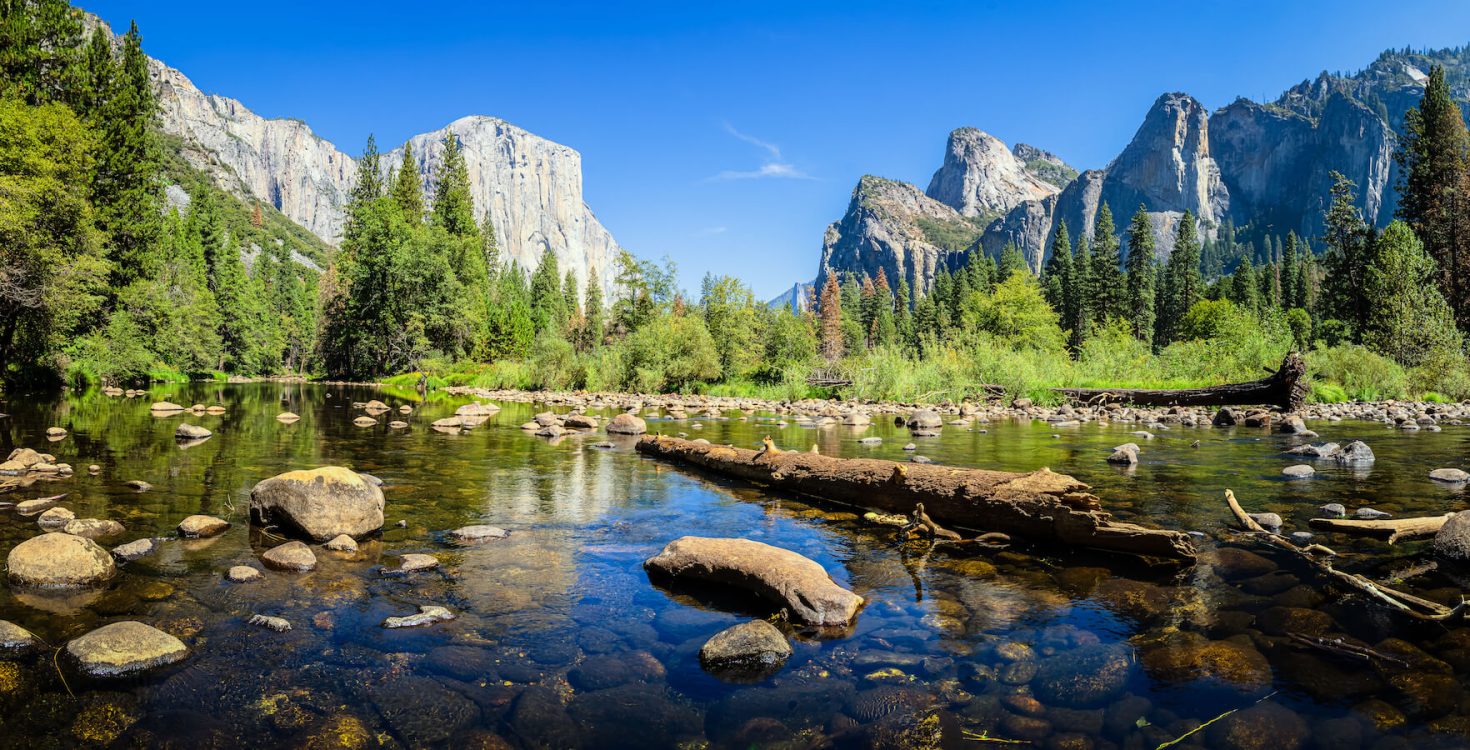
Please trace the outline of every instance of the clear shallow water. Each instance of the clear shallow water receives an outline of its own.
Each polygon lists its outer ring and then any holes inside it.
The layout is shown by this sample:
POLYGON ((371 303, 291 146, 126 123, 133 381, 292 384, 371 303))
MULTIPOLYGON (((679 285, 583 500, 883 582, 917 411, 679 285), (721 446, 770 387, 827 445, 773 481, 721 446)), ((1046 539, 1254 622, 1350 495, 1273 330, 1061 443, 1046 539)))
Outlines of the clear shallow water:
MULTIPOLYGON (((1408 434, 1365 423, 1312 424, 1328 440, 1364 439, 1379 457, 1372 469, 1351 471, 1320 461, 1315 479, 1286 481, 1279 469, 1299 461, 1280 452, 1299 440, 1252 429, 1174 428, 1147 442, 1127 434, 1137 425, 979 424, 912 441, 936 463, 1017 470, 1047 466, 1086 480, 1120 518, 1205 533, 1202 564, 1189 569, 1149 568, 1122 558, 1023 547, 977 557, 895 540, 893 530, 867 525, 848 509, 808 502, 642 458, 623 440, 611 451, 588 447, 604 435, 545 441, 517 428, 543 406, 513 404, 467 435, 443 435, 427 427, 466 400, 430 396, 403 431, 353 427, 351 401, 379 398, 396 407, 413 394, 316 385, 178 385, 132 400, 92 394, 46 399, 14 397, 0 406, 0 450, 33 446, 77 467, 78 476, 0 496, 6 502, 67 492, 63 505, 81 517, 116 518, 128 531, 107 546, 147 536, 169 537, 184 516, 209 512, 236 524, 215 540, 163 542, 157 553, 133 563, 106 589, 60 600, 0 587, 0 619, 12 620, 57 645, 107 622, 134 618, 177 634, 191 647, 187 661, 134 680, 89 683, 68 671, 65 685, 49 656, 0 663, 0 746, 7 747, 429 747, 988 747, 979 737, 1025 740, 1041 748, 1154 748, 1233 708, 1238 710, 1175 747, 1462 747, 1470 743, 1470 626, 1413 624, 1331 591, 1290 560, 1231 541, 1221 490, 1232 487, 1249 511, 1276 510, 1297 531, 1327 501, 1411 515, 1462 509, 1463 494, 1426 478, 1432 468, 1463 465, 1468 427, 1408 434), (696 654, 709 635, 765 611, 724 611, 732 603, 671 593, 650 584, 640 564, 673 538, 687 534, 752 538, 807 554, 869 601, 849 632, 817 634, 784 625, 796 651, 777 675, 755 684, 728 683, 703 672, 696 654), (279 541, 248 526, 248 493, 253 483, 284 470, 343 464, 384 479, 388 525, 357 557, 318 551, 319 569, 235 586, 221 576, 279 541), (1292 645, 1288 632, 1356 638, 1395 659, 1359 663, 1292 645), (459 619, 421 630, 384 631, 384 617, 412 613, 420 603, 448 606, 459 619), (442 531, 481 521, 513 530, 507 540, 469 549, 444 544, 442 531), (154 418, 147 405, 161 399, 227 406, 224 416, 154 418), (405 552, 431 552, 444 569, 405 578, 380 573, 405 552), (1142 464, 1125 472, 1103 462, 1113 444, 1140 442, 1142 464), (180 450, 172 435, 181 420, 215 431, 205 443, 180 450), (287 618, 295 629, 281 634, 244 624, 253 613, 287 618), (66 439, 47 444, 46 426, 70 429, 66 439), (286 408, 303 417, 287 427, 272 418, 286 408), (122 485, 131 478, 153 484, 144 494, 122 485)), ((907 432, 891 425, 811 430, 733 412, 724 420, 649 421, 651 429, 752 446, 766 433, 788 448, 906 460, 907 432)), ((1341 567, 1391 579, 1422 546, 1318 537, 1345 555, 1341 567)), ((1461 587, 1453 570, 1410 578, 1408 588, 1453 603, 1461 587)), ((0 510, 0 553, 38 532, 34 519, 0 510)))

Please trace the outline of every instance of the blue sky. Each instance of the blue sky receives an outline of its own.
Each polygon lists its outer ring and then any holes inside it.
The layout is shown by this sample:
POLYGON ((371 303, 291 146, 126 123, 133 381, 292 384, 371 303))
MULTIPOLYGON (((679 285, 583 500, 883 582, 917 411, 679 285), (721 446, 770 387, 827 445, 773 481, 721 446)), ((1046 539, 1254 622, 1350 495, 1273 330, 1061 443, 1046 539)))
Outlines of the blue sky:
POLYGON ((265 117, 298 117, 348 153, 357 154, 371 131, 384 150, 466 114, 495 115, 582 152, 586 200, 621 244, 643 257, 673 257, 685 288, 696 290, 705 271, 737 275, 766 298, 815 275, 824 228, 841 216, 859 176, 870 173, 927 185, 951 129, 966 125, 1054 151, 1079 168, 1101 167, 1127 143, 1152 101, 1163 91, 1187 91, 1213 110, 1239 96, 1267 98, 1320 71, 1358 70, 1386 47, 1443 47, 1470 43, 1470 3, 1428 0, 1307 2, 971 2, 467 3, 455 8, 364 0, 346 3, 258 1, 242 5, 156 0, 140 3, 105 0, 83 4, 121 30, 136 17, 148 52, 181 70, 205 91, 234 97, 265 117))

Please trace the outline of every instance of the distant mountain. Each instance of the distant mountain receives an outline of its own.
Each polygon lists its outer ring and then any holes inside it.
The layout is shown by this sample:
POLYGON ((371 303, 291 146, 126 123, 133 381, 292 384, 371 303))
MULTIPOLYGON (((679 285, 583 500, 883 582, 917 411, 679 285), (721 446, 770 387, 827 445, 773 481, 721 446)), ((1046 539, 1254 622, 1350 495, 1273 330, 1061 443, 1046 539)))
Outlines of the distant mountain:
POLYGON ((1212 113, 1185 93, 1167 93, 1156 99, 1128 146, 1107 166, 1080 173, 1046 151, 1020 144, 1008 153, 1001 142, 974 128, 961 128, 950 134, 942 163, 929 184, 927 197, 950 212, 916 201, 914 185, 864 176, 844 217, 826 230, 817 282, 833 271, 872 275, 879 268, 902 272, 918 292, 926 291, 933 261, 959 265, 974 251, 997 256, 1007 244, 1015 244, 1038 272, 1045 262, 1056 230, 1064 220, 1073 237, 1091 232, 1102 204, 1110 206, 1120 231, 1141 204, 1147 209, 1161 255, 1170 253, 1178 221, 1186 210, 1194 213, 1203 236, 1212 237, 1227 221, 1280 235, 1292 230, 1309 239, 1320 235, 1333 171, 1342 172, 1358 185, 1358 204, 1369 221, 1381 226, 1391 220, 1397 201, 1394 153, 1403 132, 1405 113, 1420 101, 1428 69, 1443 65, 1454 96, 1470 111, 1470 47, 1428 51, 1387 51, 1365 69, 1348 75, 1325 73, 1296 85, 1269 104, 1240 99, 1212 113), (968 232, 974 238, 958 249, 951 243, 968 232))
MULTIPOLYGON (((356 179, 357 161, 296 118, 263 119, 237 100, 200 91, 183 73, 151 58, 150 71, 159 98, 161 127, 190 166, 209 175, 217 186, 239 197, 271 206, 330 246, 341 240, 347 196, 356 179)), ((580 153, 493 117, 471 116, 410 139, 428 196, 445 132, 453 131, 463 143, 477 216, 490 215, 504 259, 517 261, 527 271, 537 267, 545 249, 552 250, 561 269, 573 271, 582 283, 594 269, 606 288, 612 281, 611 265, 622 250, 584 202, 580 153)), ((398 166, 400 150, 392 150, 383 160, 385 169, 398 166)))
POLYGON ((789 289, 768 302, 768 306, 774 308, 788 308, 794 313, 799 314, 815 308, 816 302, 816 291, 811 283, 796 283, 789 289))

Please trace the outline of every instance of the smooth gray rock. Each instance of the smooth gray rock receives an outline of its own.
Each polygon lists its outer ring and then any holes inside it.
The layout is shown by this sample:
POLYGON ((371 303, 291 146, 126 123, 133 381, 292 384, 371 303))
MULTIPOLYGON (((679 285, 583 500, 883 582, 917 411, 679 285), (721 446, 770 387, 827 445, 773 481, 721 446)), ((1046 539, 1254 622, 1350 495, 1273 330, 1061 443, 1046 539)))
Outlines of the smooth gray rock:
POLYGON ((719 632, 708 640, 700 650, 700 662, 706 670, 721 676, 751 679, 765 677, 779 669, 793 651, 781 631, 765 620, 752 620, 719 632))
POLYGON ((1463 470, 1456 468, 1441 468, 1433 470, 1429 473, 1429 477, 1434 480, 1447 483, 1463 483, 1470 480, 1470 474, 1463 470))
POLYGON ((1281 473, 1288 478, 1309 478, 1315 474, 1315 470, 1312 466, 1304 464, 1300 464, 1287 467, 1282 469, 1281 473))
POLYGON ((187 647, 175 637, 155 628, 136 621, 123 621, 104 626, 70 641, 65 651, 83 673, 96 677, 117 677, 130 675, 179 661, 187 657, 187 647))
POLYGON ((60 532, 48 532, 22 542, 10 550, 7 560, 8 577, 13 584, 47 588, 68 588, 89 586, 105 582, 116 574, 116 565, 110 553, 88 538, 60 532))

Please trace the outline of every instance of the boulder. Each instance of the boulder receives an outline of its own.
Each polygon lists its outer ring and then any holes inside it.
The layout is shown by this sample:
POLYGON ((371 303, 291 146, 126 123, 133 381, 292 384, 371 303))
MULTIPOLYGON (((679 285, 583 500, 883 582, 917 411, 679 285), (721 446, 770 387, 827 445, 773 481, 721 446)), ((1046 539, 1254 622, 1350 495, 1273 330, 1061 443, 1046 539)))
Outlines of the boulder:
POLYGON ((223 519, 207 515, 191 515, 180 522, 177 528, 180 534, 185 537, 198 538, 215 536, 230 528, 231 524, 223 519))
POLYGON ((316 567, 316 559, 314 554, 308 546, 299 541, 291 541, 272 548, 261 555, 261 560, 268 566, 275 569, 300 572, 309 571, 316 567))
POLYGON ((371 400, 362 406, 367 413, 380 414, 389 411, 390 407, 384 403, 378 400, 371 400))
POLYGON ((1237 410, 1227 407, 1222 407, 1215 415, 1212 420, 1212 425, 1218 427, 1228 427, 1237 425, 1241 419, 1241 416, 1237 410))
POLYGON ((53 530, 60 529, 75 518, 75 514, 71 511, 67 509, 58 507, 53 507, 41 513, 37 520, 38 525, 44 530, 53 530))
POLYGON ((559 437, 567 432, 560 424, 550 424, 539 428, 535 433, 535 436, 552 438, 559 437))
POLYGON ((28 630, 8 621, 0 620, 0 655, 8 656, 29 653, 39 649, 43 642, 28 630))
POLYGON ((583 414, 568 415, 564 422, 565 427, 575 429, 597 429, 599 425, 598 421, 595 417, 583 414))
POLYGON ((1043 660, 1039 663, 1032 689, 1036 697, 1046 704, 1078 708, 1104 705, 1119 695, 1126 686, 1132 671, 1133 663, 1131 649, 1119 643, 1113 646, 1077 649, 1043 660))
POLYGON ((157 546, 151 538, 144 538, 114 547, 111 552, 113 556, 125 562, 139 559, 153 552, 157 546))
POLYGON ((621 413, 614 417, 608 424, 606 428, 607 433, 633 435, 647 433, 646 423, 643 419, 628 413, 621 413))
POLYGON ((782 632, 766 620, 752 620, 719 632, 708 640, 700 650, 700 662, 706 670, 726 677, 759 679, 768 676, 778 670, 792 653, 791 647, 782 632))
POLYGON ((323 545, 325 549, 342 552, 354 552, 358 551, 358 544, 352 537, 342 534, 330 540, 323 545))
POLYGON ((1299 478, 1307 478, 1315 475, 1315 470, 1312 466, 1304 464, 1300 464, 1284 468, 1281 472, 1284 476, 1294 479, 1299 478))
POLYGON ((1302 418, 1298 415, 1288 415, 1282 419, 1278 426, 1278 431, 1287 434, 1304 434, 1310 432, 1306 426, 1302 418))
POLYGON ((919 410, 912 413, 905 423, 905 426, 912 430, 936 430, 942 428, 943 424, 943 417, 935 411, 931 410, 919 410))
POLYGON ((111 537, 124 533, 125 529, 121 523, 114 520, 87 518, 76 518, 65 523, 61 530, 67 534, 90 539, 95 539, 111 537))
POLYGON ((681 584, 719 584, 732 587, 760 597, 777 607, 784 607, 793 620, 806 624, 824 626, 842 626, 850 622, 864 601, 861 597, 835 583, 821 565, 795 552, 751 540, 686 536, 672 541, 657 555, 645 561, 644 566, 650 575, 681 584))
POLYGON ((85 674, 95 677, 114 677, 130 675, 182 660, 188 654, 185 645, 175 637, 155 628, 136 621, 124 621, 103 626, 69 642, 66 647, 67 654, 85 674))
POLYGON ((353 425, 359 427, 369 427, 377 425, 378 421, 371 417, 365 416, 361 416, 353 419, 353 425))
POLYGON ((1372 464, 1375 460, 1375 456, 1370 447, 1361 441, 1354 440, 1344 447, 1333 457, 1339 464, 1350 466, 1363 466, 1372 464))
POLYGON ((274 523, 289 531, 304 535, 316 541, 325 541, 342 534, 358 538, 374 533, 382 527, 384 520, 384 498, 380 489, 357 473, 342 467, 330 466, 312 470, 292 471, 261 481, 251 491, 251 518, 261 524, 274 523))
POLYGON ((431 555, 419 553, 408 553, 400 556, 400 565, 397 571, 403 573, 408 573, 433 569, 439 567, 439 561, 431 555))
POLYGON ((233 582, 240 583, 252 581, 256 580, 262 577, 262 573, 258 569, 248 566, 240 565, 231 567, 226 573, 226 578, 233 582))
POLYGON ((1120 465, 1134 465, 1138 463, 1138 448, 1135 444, 1129 443, 1114 448, 1112 453, 1106 459, 1108 463, 1120 465))
POLYGON ((1429 473, 1429 477, 1434 480, 1447 483, 1463 483, 1470 480, 1470 474, 1463 470, 1455 468, 1442 468, 1433 470, 1429 473))
POLYGON ((450 431, 456 431, 461 429, 465 426, 461 417, 456 416, 439 419, 431 423, 431 427, 439 430, 450 431))
POLYGON ((175 438, 182 441, 187 440, 200 440, 212 436, 212 432, 208 429, 201 426, 194 425, 187 423, 181 423, 175 431, 175 438))
POLYGON ((48 438, 58 439, 67 436, 67 430, 63 428, 53 426, 46 429, 45 433, 48 438))
POLYGON ((1431 551, 1439 558, 1463 563, 1470 562, 1470 513, 1456 513, 1437 531, 1430 545, 1431 551))
POLYGON ((169 402, 158 402, 151 405, 150 411, 156 414, 172 414, 184 411, 185 407, 169 402))

